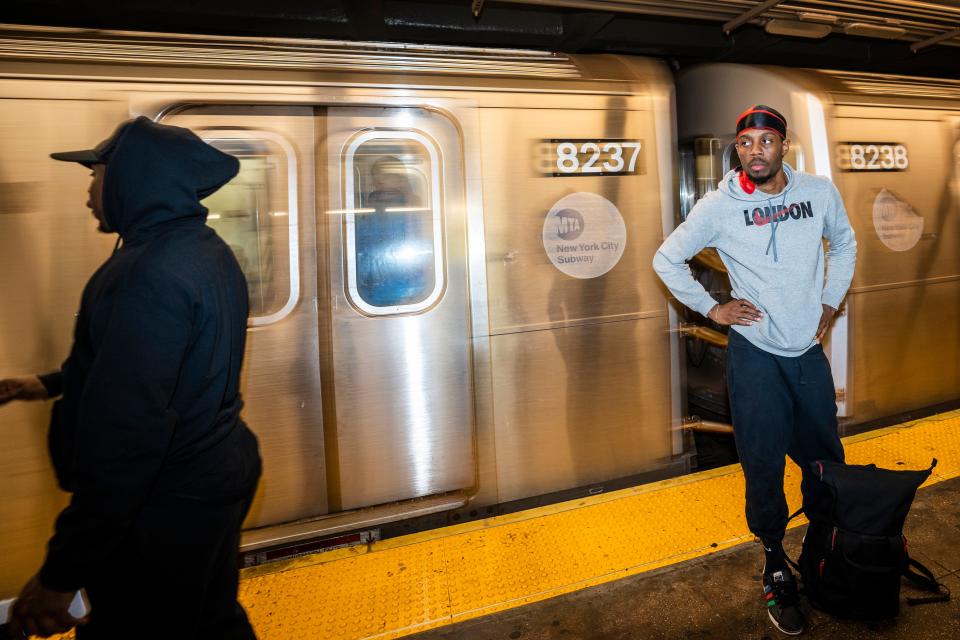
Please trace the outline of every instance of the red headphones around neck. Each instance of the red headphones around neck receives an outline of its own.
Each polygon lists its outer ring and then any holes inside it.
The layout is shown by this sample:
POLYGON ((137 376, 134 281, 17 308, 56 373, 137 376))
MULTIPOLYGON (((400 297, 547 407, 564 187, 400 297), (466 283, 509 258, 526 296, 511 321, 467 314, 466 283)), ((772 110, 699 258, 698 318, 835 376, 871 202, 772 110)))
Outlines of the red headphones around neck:
POLYGON ((747 174, 745 170, 741 167, 738 171, 739 171, 739 183, 744 192, 749 195, 753 193, 756 189, 756 185, 750 178, 747 174))

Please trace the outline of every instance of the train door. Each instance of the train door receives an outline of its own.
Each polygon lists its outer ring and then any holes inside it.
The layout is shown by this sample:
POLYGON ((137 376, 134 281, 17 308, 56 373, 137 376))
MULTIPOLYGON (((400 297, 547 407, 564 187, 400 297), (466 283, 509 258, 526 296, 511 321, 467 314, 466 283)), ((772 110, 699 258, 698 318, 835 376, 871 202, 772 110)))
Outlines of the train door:
POLYGON ((265 528, 246 540, 256 546, 440 509, 419 503, 389 507, 390 514, 330 517, 342 512, 445 493, 441 508, 460 507, 476 482, 463 172, 458 131, 445 117, 420 109, 216 105, 189 107, 167 115, 163 122, 189 127, 213 145, 240 158, 240 175, 208 200, 209 223, 234 250, 247 277, 252 307, 244 374, 245 417, 260 439, 265 473, 246 528, 265 528), (281 530, 271 528, 284 523, 297 523, 281 530))
POLYGON ((418 108, 329 107, 326 112, 327 208, 318 217, 324 232, 328 268, 321 276, 320 288, 327 293, 321 307, 329 349, 326 355, 327 422, 333 425, 327 432, 331 509, 344 510, 469 489, 477 483, 473 411, 463 169, 459 135, 453 124, 441 114, 418 108))
POLYGON ((242 166, 237 177, 203 203, 209 208, 208 223, 232 248, 246 275, 250 300, 250 317, 243 373, 244 418, 257 435, 265 467, 257 496, 245 525, 249 529, 324 515, 329 512, 321 380, 316 281, 317 265, 315 207, 316 112, 313 106, 270 106, 212 105, 183 108, 167 115, 162 122, 187 127, 213 145, 238 157, 242 166))

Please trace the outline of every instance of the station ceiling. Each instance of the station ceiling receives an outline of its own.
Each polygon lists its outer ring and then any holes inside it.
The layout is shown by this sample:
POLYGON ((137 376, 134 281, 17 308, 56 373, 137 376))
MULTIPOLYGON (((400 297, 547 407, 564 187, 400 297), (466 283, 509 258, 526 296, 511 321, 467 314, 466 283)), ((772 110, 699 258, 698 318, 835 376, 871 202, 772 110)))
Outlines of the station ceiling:
POLYGON ((677 66, 707 61, 744 62, 960 78, 960 0, 921 2, 909 0, 788 0, 232 0, 5 0, 0 7, 0 21, 7 23, 109 29, 228 35, 301 37, 540 49, 576 53, 600 52, 648 55, 669 59, 677 66))

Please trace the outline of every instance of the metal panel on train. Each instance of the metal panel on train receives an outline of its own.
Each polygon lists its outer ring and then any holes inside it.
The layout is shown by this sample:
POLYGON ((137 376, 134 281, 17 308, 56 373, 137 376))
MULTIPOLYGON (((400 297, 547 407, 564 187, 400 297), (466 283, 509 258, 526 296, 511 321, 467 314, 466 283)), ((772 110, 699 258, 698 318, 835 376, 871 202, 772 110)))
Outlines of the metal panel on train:
MULTIPOLYGON (((662 238, 653 113, 649 110, 626 110, 623 98, 611 97, 601 109, 488 110, 482 114, 484 130, 505 132, 486 143, 484 187, 498 475, 501 500, 509 500, 640 473, 669 463, 671 454, 669 389, 670 359, 665 301, 649 264, 662 238), (615 268, 595 277, 589 263, 573 263, 579 277, 571 277, 549 259, 554 246, 539 231, 555 209, 585 207, 608 201, 612 215, 622 217, 625 234, 607 242, 623 242, 615 268), (588 148, 593 140, 627 140, 638 144, 649 168, 629 176, 557 175, 555 148, 565 143, 588 148), (525 151, 520 141, 542 143, 548 166, 518 164, 515 156, 525 151)), ((602 259, 600 255, 577 253, 579 238, 563 244, 571 258, 602 259)), ((582 221, 583 226, 608 224, 602 218, 582 221)), ((603 237, 614 238, 612 228, 603 237)), ((584 152, 584 163, 593 156, 584 152)))
MULTIPOLYGON (((396 75, 389 65, 364 66, 368 51, 346 47, 327 69, 244 68, 242 60, 217 59, 219 67, 183 66, 157 48, 159 67, 88 65, 68 34, 60 34, 49 59, 68 58, 57 83, 45 79, 48 61, 17 58, 9 64, 27 80, 4 79, 4 120, 20 160, 3 159, 4 225, 0 362, 3 375, 53 369, 68 349, 75 301, 86 278, 109 253, 112 239, 96 233, 84 206, 86 177, 45 158, 51 150, 92 145, 128 116, 142 114, 191 129, 242 162, 239 177, 208 200, 209 224, 231 245, 249 281, 251 314, 247 356, 243 370, 244 416, 260 439, 265 471, 243 538, 250 549, 462 507, 466 510, 684 464, 674 429, 673 349, 665 299, 647 266, 662 235, 666 191, 659 176, 673 153, 658 140, 673 127, 669 110, 652 106, 671 90, 662 64, 598 57, 577 65, 568 56, 516 51, 509 66, 478 51, 473 72, 462 50, 446 60, 442 47, 426 51, 433 75, 396 75), (90 82, 90 74, 111 76, 108 82, 90 82)), ((10 595, 41 562, 45 537, 66 496, 56 491, 43 444, 48 407, 21 403, 2 408, 0 422, 16 443, 3 464, 11 493, 0 549, 7 560, 0 591, 10 595)))

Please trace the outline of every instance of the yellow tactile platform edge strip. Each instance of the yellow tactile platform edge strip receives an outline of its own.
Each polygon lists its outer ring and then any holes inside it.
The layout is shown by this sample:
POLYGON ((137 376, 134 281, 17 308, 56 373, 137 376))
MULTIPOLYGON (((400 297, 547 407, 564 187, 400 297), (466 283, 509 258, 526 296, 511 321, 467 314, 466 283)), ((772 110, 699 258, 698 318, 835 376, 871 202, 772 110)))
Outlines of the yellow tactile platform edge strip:
MULTIPOLYGON (((534 602, 717 551, 751 539, 743 516, 744 484, 739 464, 621 491, 375 543, 369 546, 336 551, 244 571, 240 597, 261 640, 395 638, 534 602)), ((960 410, 845 439, 846 459, 852 464, 876 463, 880 467, 924 469, 934 456, 940 461, 928 485, 960 475, 960 410)), ((791 507, 799 503, 799 469, 788 463, 786 489, 791 507)))
MULTIPOLYGON (((744 480, 738 464, 723 468, 490 519, 244 570, 240 597, 261 640, 348 640, 396 638, 538 601, 721 550, 751 539, 743 516, 744 480)), ((960 475, 960 410, 844 439, 847 460, 852 464, 874 463, 885 468, 926 468, 934 456, 940 461, 928 485, 960 475)), ((788 462, 786 491, 791 508, 799 503, 799 469, 788 462)))

